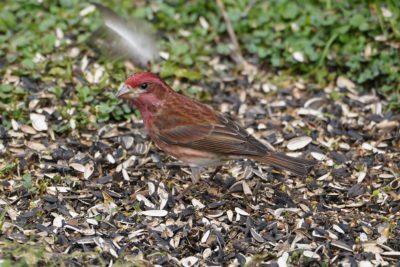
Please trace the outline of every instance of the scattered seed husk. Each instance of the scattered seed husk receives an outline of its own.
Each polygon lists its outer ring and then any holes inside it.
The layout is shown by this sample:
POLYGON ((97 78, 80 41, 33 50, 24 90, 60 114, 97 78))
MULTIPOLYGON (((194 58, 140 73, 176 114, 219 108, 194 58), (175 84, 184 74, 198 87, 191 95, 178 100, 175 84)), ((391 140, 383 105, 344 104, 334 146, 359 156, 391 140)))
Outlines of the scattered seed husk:
POLYGON ((57 228, 61 228, 63 225, 65 220, 63 216, 59 215, 56 215, 56 216, 53 221, 53 226, 57 228))
POLYGON ((200 200, 194 198, 193 200, 192 198, 192 205, 197 209, 201 209, 205 208, 205 205, 199 201, 200 200))
POLYGON ((319 161, 321 161, 325 160, 326 157, 327 156, 321 153, 316 152, 312 152, 310 153, 313 157, 314 158, 319 161))
POLYGON ((32 123, 32 127, 37 131, 46 131, 48 130, 48 126, 46 121, 46 117, 45 116, 41 114, 31 113, 30 115, 30 119, 32 123))
POLYGON ((355 91, 356 85, 349 79, 343 76, 339 76, 337 79, 336 83, 339 88, 343 88, 349 90, 351 93, 356 94, 357 94, 357 91, 355 91))
POLYGON ((319 260, 322 258, 316 253, 308 250, 304 250, 306 251, 303 251, 303 255, 308 258, 311 258, 319 260))
POLYGON ((28 141, 26 144, 26 145, 28 148, 38 152, 46 150, 46 146, 41 143, 33 141, 28 141))
POLYGON ((210 235, 211 231, 209 230, 207 230, 203 235, 200 242, 202 243, 206 243, 210 235))
POLYGON ((381 256, 395 259, 400 259, 400 251, 384 251, 386 252, 382 252, 381 255, 381 256))
POLYGON ((68 165, 77 171, 83 173, 85 172, 85 166, 79 163, 72 163, 68 165))
POLYGON ((333 227, 333 229, 339 233, 344 234, 345 234, 345 233, 342 228, 339 228, 341 227, 336 224, 334 224, 333 227))
POLYGON ((94 171, 94 167, 93 163, 89 163, 85 165, 84 170, 84 178, 87 179, 92 175, 94 171))
POLYGON ((134 138, 131 136, 123 136, 122 138, 121 136, 122 143, 125 149, 127 150, 131 148, 134 142, 134 138))
POLYGON ((28 125, 23 124, 18 128, 20 128, 22 132, 33 135, 38 133, 37 132, 33 127, 32 127, 28 125))
POLYGON ((254 229, 252 228, 251 227, 250 232, 252 236, 257 242, 263 243, 265 242, 264 238, 254 229))
POLYGON ((376 128, 383 129, 389 131, 394 129, 398 127, 399 127, 400 123, 398 121, 394 121, 384 120, 382 121, 376 125, 378 127, 376 128))
POLYGON ((231 221, 232 223, 233 219, 233 214, 232 210, 229 210, 225 213, 227 213, 227 216, 230 222, 231 221))
POLYGON ((190 267, 195 266, 198 262, 198 258, 193 256, 188 257, 184 258, 179 262, 181 263, 183 267, 190 267))
POLYGON ((150 208, 154 208, 153 209, 155 208, 155 204, 154 204, 148 199, 144 196, 140 194, 138 194, 137 193, 136 198, 138 201, 143 201, 146 206, 150 208))
POLYGON ((343 242, 338 240, 335 240, 331 242, 331 245, 340 249, 345 250, 351 252, 353 252, 353 250, 350 246, 343 242))
POLYGON ((247 212, 237 207, 235 207, 235 212, 238 214, 245 216, 249 216, 250 214, 247 212))
POLYGON ((106 157, 109 162, 109 163, 114 164, 116 163, 116 161, 114 157, 110 154, 109 155, 108 153, 106 157))
POLYGON ((203 259, 208 259, 212 254, 212 250, 210 248, 206 248, 203 252, 202 257, 203 255, 203 259))
POLYGON ((164 217, 169 213, 165 210, 148 210, 144 211, 141 211, 139 214, 146 216, 155 217, 164 217))
POLYGON ((224 211, 222 210, 214 210, 216 211, 212 211, 206 215, 207 217, 212 218, 216 218, 221 217, 224 213, 224 211))
POLYGON ((365 178, 366 176, 366 172, 360 172, 358 175, 357 179, 357 183, 361 183, 365 178))
POLYGON ((293 150, 292 151, 301 149, 305 147, 312 142, 312 138, 307 136, 301 136, 292 139, 288 142, 287 147, 289 150, 293 150))
POLYGON ((287 266, 287 262, 289 258, 289 253, 285 252, 284 252, 281 257, 278 258, 277 263, 279 267, 285 267, 287 266))

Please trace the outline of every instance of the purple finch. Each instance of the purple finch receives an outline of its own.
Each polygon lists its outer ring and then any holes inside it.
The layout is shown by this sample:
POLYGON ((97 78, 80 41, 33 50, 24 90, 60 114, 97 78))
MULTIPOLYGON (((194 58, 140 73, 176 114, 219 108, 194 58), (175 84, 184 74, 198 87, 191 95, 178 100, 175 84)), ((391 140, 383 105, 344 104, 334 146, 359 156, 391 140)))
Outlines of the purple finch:
POLYGON ((276 167, 287 170, 298 175, 306 175, 315 162, 307 160, 288 156, 282 153, 274 152, 252 136, 244 129, 235 122, 205 105, 178 93, 173 90, 161 79, 155 74, 148 72, 142 72, 130 76, 121 87, 116 96, 127 100, 140 110, 144 123, 150 137, 159 148, 190 166, 192 170, 192 181, 196 184, 199 180, 201 167, 221 166, 225 161, 244 158, 248 158, 276 167))

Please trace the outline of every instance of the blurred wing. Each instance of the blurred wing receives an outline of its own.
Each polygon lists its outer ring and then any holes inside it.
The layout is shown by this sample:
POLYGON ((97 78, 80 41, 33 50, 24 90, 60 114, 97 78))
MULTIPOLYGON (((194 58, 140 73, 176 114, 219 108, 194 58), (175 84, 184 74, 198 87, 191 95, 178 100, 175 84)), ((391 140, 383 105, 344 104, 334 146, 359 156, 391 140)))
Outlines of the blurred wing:
POLYGON ((112 10, 98 3, 92 3, 101 12, 104 22, 104 26, 100 28, 94 33, 93 32, 91 40, 107 53, 111 53, 112 56, 120 58, 127 57, 135 64, 145 67, 151 62, 158 58, 158 50, 155 38, 150 29, 141 21, 127 21, 112 10))
POLYGON ((219 154, 236 155, 248 155, 257 156, 264 155, 270 151, 261 143, 249 134, 241 127, 231 120, 226 118, 222 115, 218 115, 218 122, 215 124, 207 124, 183 125, 165 129, 160 129, 157 137, 167 144, 181 146, 199 150, 211 152, 219 154))

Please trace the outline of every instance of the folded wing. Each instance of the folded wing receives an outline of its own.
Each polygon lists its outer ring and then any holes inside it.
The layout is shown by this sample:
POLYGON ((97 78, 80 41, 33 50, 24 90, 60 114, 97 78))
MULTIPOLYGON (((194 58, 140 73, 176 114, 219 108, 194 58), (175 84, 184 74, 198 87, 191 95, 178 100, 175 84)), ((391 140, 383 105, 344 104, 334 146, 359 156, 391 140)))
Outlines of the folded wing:
POLYGON ((171 145, 176 145, 186 147, 193 149, 206 151, 224 155, 261 156, 269 152, 268 148, 261 143, 249 134, 241 127, 231 120, 221 115, 217 115, 217 121, 214 123, 201 123, 180 125, 172 128, 167 128, 159 129, 158 134, 158 138, 164 142, 171 145))

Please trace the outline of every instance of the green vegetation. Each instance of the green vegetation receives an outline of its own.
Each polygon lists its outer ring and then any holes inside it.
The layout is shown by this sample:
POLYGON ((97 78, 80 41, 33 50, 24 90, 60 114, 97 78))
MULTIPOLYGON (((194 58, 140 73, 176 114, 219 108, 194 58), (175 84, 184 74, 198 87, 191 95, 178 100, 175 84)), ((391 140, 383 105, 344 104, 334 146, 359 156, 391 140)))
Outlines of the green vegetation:
MULTIPOLYGON (((245 59, 258 67, 261 73, 272 73, 277 76, 292 77, 301 77, 314 88, 321 88, 335 81, 339 75, 343 75, 355 82, 359 91, 375 90, 389 101, 388 110, 400 110, 399 44, 400 36, 400 2, 392 0, 382 1, 305 1, 301 3, 287 0, 255 1, 239 0, 225 0, 226 9, 238 38, 245 59)), ((125 120, 134 111, 113 97, 113 93, 128 74, 122 60, 111 62, 105 57, 98 57, 89 42, 90 36, 102 23, 97 11, 83 16, 79 13, 89 5, 77 0, 44 1, 40 4, 37 0, 15 1, 7 0, 0 3, 0 76, 7 80, 20 79, 20 85, 0 84, 0 124, 11 128, 11 118, 21 122, 27 122, 29 117, 27 111, 29 96, 44 91, 54 95, 53 104, 62 117, 52 126, 56 132, 62 133, 70 130, 70 119, 75 118, 78 127, 95 127, 109 120, 125 120), (85 78, 86 72, 92 72, 95 62, 104 68, 104 74, 98 83, 88 83, 85 78), (81 66, 86 59, 90 65, 82 72, 81 66)), ((240 68, 231 59, 230 40, 220 11, 214 1, 152 1, 150 5, 145 1, 135 1, 135 8, 130 0, 114 2, 113 0, 100 1, 125 17, 135 17, 149 21, 164 38, 160 38, 163 50, 169 54, 168 62, 159 62, 154 67, 165 77, 181 77, 190 80, 181 88, 194 96, 209 99, 209 95, 199 94, 199 87, 192 87, 201 80, 211 80, 209 61, 218 55, 234 74, 240 68)), ((339 95, 331 95, 333 100, 339 95)))
POLYGON ((12 161, 14 162, 6 162, 5 164, 1 165, 0 166, 0 178, 2 178, 6 176, 7 174, 15 172, 18 165, 18 162, 16 161, 12 161))

